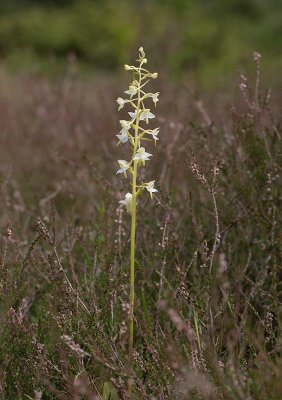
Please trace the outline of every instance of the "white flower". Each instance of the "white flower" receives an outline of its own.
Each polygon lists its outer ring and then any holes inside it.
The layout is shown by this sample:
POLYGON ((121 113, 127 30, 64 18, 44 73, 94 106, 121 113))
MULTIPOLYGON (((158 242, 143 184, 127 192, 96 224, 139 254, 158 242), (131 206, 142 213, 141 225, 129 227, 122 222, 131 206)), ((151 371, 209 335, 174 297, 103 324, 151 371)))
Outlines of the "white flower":
POLYGON ((148 134, 152 135, 152 136, 154 140, 156 145, 156 141, 160 139, 157 137, 157 136, 159 132, 159 128, 155 128, 154 130, 148 131, 148 134))
POLYGON ((124 200, 120 200, 119 203, 125 205, 127 209, 128 212, 131 213, 132 207, 132 195, 131 193, 127 193, 124 200))
POLYGON ((123 93, 125 93, 131 96, 129 97, 132 98, 137 92, 137 88, 135 86, 131 85, 130 85, 128 90, 123 93))
POLYGON ((122 134, 116 135, 118 138, 122 143, 126 143, 128 140, 128 134, 122 130, 121 133, 122 134))
POLYGON ((149 123, 149 119, 151 119, 155 118, 155 115, 152 113, 151 113, 149 109, 145 109, 141 112, 140 116, 140 120, 145 120, 147 124, 149 123))
POLYGON ((159 98, 158 97, 160 93, 158 92, 151 95, 151 96, 153 103, 154 101, 154 103, 156 107, 158 100, 159 102, 159 98))
POLYGON ((138 149, 133 159, 133 160, 137 160, 142 162, 143 166, 145 164, 145 160, 146 161, 150 159, 148 158, 152 156, 152 154, 146 152, 144 147, 142 147, 138 149))
POLYGON ((133 120, 136 118, 137 114, 137 110, 133 111, 135 112, 128 112, 128 113, 132 119, 133 120))
POLYGON ((122 127, 122 128, 119 135, 116 135, 121 142, 124 143, 128 141, 128 132, 131 127, 131 121, 121 120, 119 121, 122 127))
POLYGON ((145 56, 145 53, 143 47, 140 47, 139 50, 141 59, 142 58, 146 57, 145 56))
POLYGON ((128 101, 128 100, 123 99, 120 97, 116 100, 119 106, 118 111, 120 111, 128 101))
POLYGON ((123 120, 118 121, 120 122, 122 129, 121 133, 122 132, 129 131, 131 127, 131 122, 129 121, 123 120))
POLYGON ((127 161, 123 160, 118 160, 118 165, 119 163, 120 169, 115 173, 118 174, 123 173, 126 177, 126 171, 129 169, 130 165, 127 161))
POLYGON ((151 181, 145 184, 144 185, 147 190, 150 194, 151 198, 153 197, 153 193, 156 192, 158 192, 158 190, 154 188, 154 185, 155 181, 151 181))

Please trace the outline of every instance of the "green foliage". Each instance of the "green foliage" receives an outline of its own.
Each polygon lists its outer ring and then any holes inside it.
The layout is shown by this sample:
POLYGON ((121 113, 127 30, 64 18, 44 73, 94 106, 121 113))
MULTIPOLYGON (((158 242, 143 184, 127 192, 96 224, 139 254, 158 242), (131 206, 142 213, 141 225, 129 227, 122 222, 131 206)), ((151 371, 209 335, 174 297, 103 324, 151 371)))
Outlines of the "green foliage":
POLYGON ((113 385, 109 382, 105 382, 103 386, 103 390, 102 397, 103 400, 118 400, 119 398, 116 390, 113 385))
POLYGON ((103 62, 105 67, 113 67, 113 63, 120 62, 130 46, 134 32, 130 27, 131 16, 121 4, 117 10, 113 9, 113 4, 106 4, 98 7, 94 7, 89 3, 82 2, 75 5, 70 9, 63 10, 35 8, 28 11, 14 14, 9 14, 2 18, 0 25, 1 41, 1 49, 2 55, 8 54, 11 50, 19 48, 23 50, 30 50, 42 57, 51 54, 59 57, 66 56, 70 53, 73 52, 87 62, 94 62, 97 66, 101 66, 103 62))
POLYGON ((97 69, 116 70, 118 66, 133 56, 142 37, 142 44, 153 51, 153 63, 162 65, 160 58, 154 55, 162 51, 167 57, 167 68, 177 76, 187 72, 197 77, 206 84, 212 79, 222 80, 222 76, 234 71, 234 64, 240 62, 246 55, 255 50, 262 52, 269 61, 268 68, 274 70, 281 62, 281 25, 280 20, 281 4, 272 1, 265 3, 254 0, 243 1, 239 0, 225 1, 218 0, 208 3, 204 1, 160 1, 145 2, 141 8, 138 2, 119 1, 118 5, 114 0, 98 1, 81 0, 65 2, 31 2, 22 7, 16 1, 5 10, 5 1, 0 16, 0 55, 9 65, 16 64, 18 69, 22 68, 21 59, 26 61, 29 67, 37 63, 45 70, 44 64, 51 68, 50 57, 66 66, 70 55, 76 55, 79 65, 85 69, 93 66, 97 69))

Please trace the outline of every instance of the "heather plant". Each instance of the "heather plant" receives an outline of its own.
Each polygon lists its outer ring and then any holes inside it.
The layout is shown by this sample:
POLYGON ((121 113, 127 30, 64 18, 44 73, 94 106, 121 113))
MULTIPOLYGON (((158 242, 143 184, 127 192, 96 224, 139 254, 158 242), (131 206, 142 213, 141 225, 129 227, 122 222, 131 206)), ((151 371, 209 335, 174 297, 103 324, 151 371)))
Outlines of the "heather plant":
MULTIPOLYGON (((263 59, 256 52, 254 59, 257 75, 243 72, 230 108, 229 94, 215 92, 195 95, 167 82, 157 82, 163 97, 158 109, 158 125, 162 133, 154 156, 143 162, 137 159, 136 190, 136 211, 137 231, 135 266, 134 343, 131 365, 128 369, 129 303, 130 228, 133 214, 132 185, 135 157, 131 140, 135 138, 136 119, 122 132, 124 143, 118 139, 125 164, 119 166, 118 178, 126 174, 127 180, 117 179, 111 168, 117 149, 113 132, 117 119, 113 98, 119 90, 106 80, 87 81, 66 77, 64 82, 50 82, 37 77, 5 77, 6 86, 0 85, 0 113, 1 117, 0 204, 0 399, 40 400, 188 400, 280 400, 282 391, 281 246, 281 92, 273 88, 271 94, 264 90, 263 59), (155 179, 158 183, 156 201, 151 201, 151 192, 143 185, 155 179), (116 203, 121 186, 126 187, 121 205, 116 203), (93 132, 104 135, 93 139, 93 132), (133 392, 127 391, 129 379, 133 392)), ((136 95, 118 101, 122 112, 135 112, 136 95)), ((154 145, 154 137, 147 132, 139 145, 152 153, 147 144, 154 145)), ((146 120, 140 120, 141 104, 138 125, 147 130, 146 120)), ((135 81, 139 72, 129 68, 135 81)), ((152 97, 148 97, 144 108, 149 108, 152 97)), ((130 123, 133 118, 120 117, 130 123)))
MULTIPOLYGON (((153 93, 149 92, 145 92, 145 86, 149 83, 150 79, 156 79, 158 75, 150 72, 143 67, 147 62, 144 50, 141 46, 139 50, 138 66, 133 66, 125 65, 125 70, 133 72, 133 79, 125 93, 127 96, 126 100, 120 97, 117 100, 120 110, 126 105, 130 106, 132 110, 128 112, 130 120, 120 120, 121 130, 117 137, 119 139, 118 144, 130 144, 130 149, 129 160, 118 160, 119 168, 116 174, 123 174, 126 179, 129 173, 131 184, 131 191, 126 194, 124 199, 119 202, 125 206, 131 217, 130 261, 130 291, 129 338, 129 364, 131 369, 134 341, 134 314, 135 292, 135 250, 136 228, 136 208, 137 199, 145 188, 152 199, 154 193, 158 191, 154 186, 155 181, 144 182, 139 180, 138 172, 139 168, 145 166, 146 161, 149 161, 152 154, 147 152, 143 146, 143 142, 148 141, 158 142, 159 127, 152 129, 148 127, 149 122, 156 117, 147 105, 148 99, 156 105, 159 100, 159 92, 153 93)), ((129 383, 129 390, 131 391, 131 383, 129 383)))

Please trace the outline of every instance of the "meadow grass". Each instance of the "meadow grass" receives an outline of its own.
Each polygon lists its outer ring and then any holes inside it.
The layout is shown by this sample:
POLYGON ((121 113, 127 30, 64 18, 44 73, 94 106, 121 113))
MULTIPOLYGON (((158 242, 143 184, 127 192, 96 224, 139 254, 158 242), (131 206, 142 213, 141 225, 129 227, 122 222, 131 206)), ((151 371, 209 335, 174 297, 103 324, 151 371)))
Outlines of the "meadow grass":
POLYGON ((156 122, 160 129, 158 147, 149 142, 147 151, 155 151, 149 168, 140 169, 139 182, 155 179, 158 192, 152 200, 146 190, 138 202, 138 228, 136 232, 135 265, 134 347, 128 355, 129 334, 128 324, 133 318, 129 279, 131 217, 119 202, 128 188, 128 183, 114 174, 117 156, 129 160, 125 145, 116 147, 115 131, 118 135, 118 119, 127 119, 127 109, 117 113, 115 101, 124 85, 108 80, 86 82, 71 74, 59 83, 37 77, 0 77, 3 83, 0 90, 1 205, 0 334, 0 397, 4 399, 180 399, 280 400, 282 391, 281 322, 281 171, 282 164, 281 129, 281 91, 273 89, 271 94, 264 86, 260 55, 254 54, 254 75, 247 77, 239 75, 231 100, 230 91, 203 95, 195 94, 184 85, 175 87, 163 79, 152 82, 162 94, 156 122), (130 396, 128 390, 128 378, 133 381, 130 396))

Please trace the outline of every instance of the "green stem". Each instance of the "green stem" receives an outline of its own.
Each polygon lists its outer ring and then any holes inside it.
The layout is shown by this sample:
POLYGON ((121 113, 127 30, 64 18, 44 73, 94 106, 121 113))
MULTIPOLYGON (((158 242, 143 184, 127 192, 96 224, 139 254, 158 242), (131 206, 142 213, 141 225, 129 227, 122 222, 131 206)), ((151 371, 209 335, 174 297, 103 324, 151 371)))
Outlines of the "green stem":
MULTIPOLYGON (((132 375, 132 362, 133 356, 134 334, 134 313, 135 291, 135 249, 136 227, 136 192, 137 170, 137 162, 135 159, 134 163, 132 183, 132 208, 131 231, 130 259, 130 306, 129 329, 129 357, 130 375, 132 375)), ((130 377, 129 392, 133 389, 131 387, 132 383, 132 377, 130 377)))
MULTIPOLYGON (((131 221, 131 232, 130 255, 130 305, 129 328, 129 372, 128 389, 130 398, 132 394, 133 378, 133 359, 134 337, 134 314, 135 292, 135 250, 136 228, 136 209, 137 187, 137 183, 138 161, 134 160, 133 166, 132 185, 132 198, 131 221)), ((139 141, 139 113, 141 97, 140 91, 141 81, 141 66, 140 64, 139 73, 138 98, 136 109, 137 111, 137 115, 135 127, 135 134, 133 150, 133 154, 135 154, 137 150, 139 141)))

